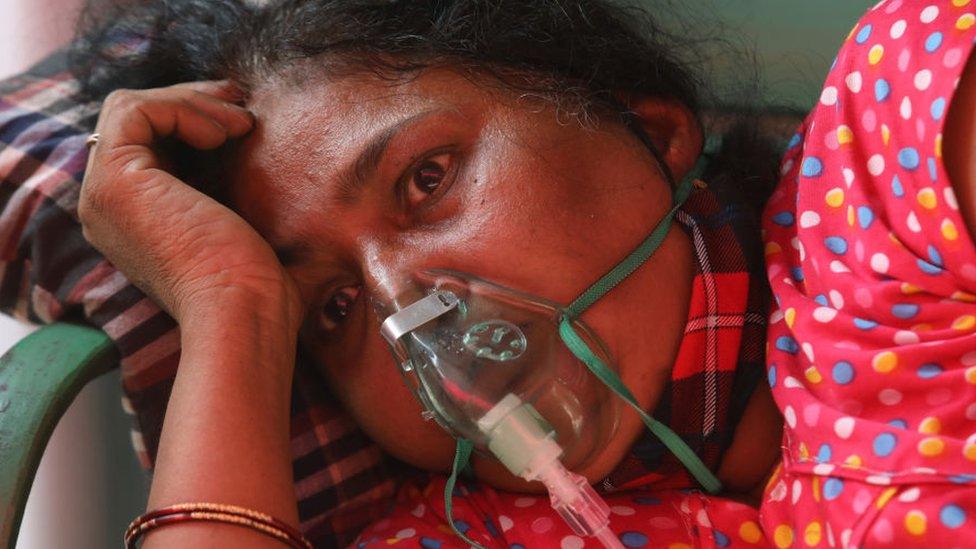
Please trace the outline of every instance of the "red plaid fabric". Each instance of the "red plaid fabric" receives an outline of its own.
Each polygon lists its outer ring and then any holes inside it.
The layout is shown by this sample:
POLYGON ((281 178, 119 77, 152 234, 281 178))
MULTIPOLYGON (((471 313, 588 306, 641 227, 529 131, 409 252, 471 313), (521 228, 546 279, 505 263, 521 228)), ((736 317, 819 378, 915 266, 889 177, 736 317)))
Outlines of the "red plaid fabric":
MULTIPOLYGON (((676 216, 692 240, 697 266, 684 336, 669 382, 653 414, 656 419, 667 425, 689 445, 712 471, 717 470, 723 454, 731 443, 735 428, 750 396, 765 371, 764 351, 769 292, 757 253, 758 235, 754 215, 734 205, 720 203, 715 194, 706 189, 697 189, 676 216)), ((641 488, 690 488, 698 485, 684 467, 653 434, 646 430, 632 448, 628 456, 602 483, 605 491, 641 488)))
MULTIPOLYGON (((87 156, 84 140, 94 125, 100 105, 79 101, 77 84, 67 72, 63 55, 55 55, 25 74, 0 83, 0 310, 17 318, 36 323, 77 320, 103 329, 120 349, 125 410, 133 416, 132 440, 144 467, 151 468, 180 355, 178 325, 85 241, 77 219, 77 202, 87 156)), ((740 242, 758 241, 757 234, 737 209, 720 205, 709 191, 697 191, 678 217, 693 237, 700 269, 685 342, 671 384, 654 414, 684 438, 714 470, 730 441, 734 426, 762 370, 764 324, 767 290, 740 242)), ((292 403, 291 444, 295 485, 302 531, 318 547, 335 547, 350 542, 362 527, 385 513, 394 493, 398 469, 336 406, 310 359, 298 353, 292 403)), ((606 488, 627 488, 662 480, 691 486, 683 468, 649 435, 638 442, 630 458, 604 482, 606 488)))

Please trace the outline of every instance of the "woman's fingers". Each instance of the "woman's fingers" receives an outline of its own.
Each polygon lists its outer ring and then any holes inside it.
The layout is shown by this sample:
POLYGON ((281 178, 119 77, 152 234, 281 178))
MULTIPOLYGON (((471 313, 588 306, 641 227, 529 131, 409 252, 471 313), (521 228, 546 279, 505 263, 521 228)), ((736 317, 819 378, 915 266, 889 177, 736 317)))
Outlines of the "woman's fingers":
POLYGON ((211 149, 220 146, 228 139, 242 136, 253 127, 254 119, 246 109, 190 86, 183 85, 151 90, 117 90, 107 97, 103 107, 103 114, 95 130, 101 134, 100 147, 103 151, 122 146, 140 146, 149 147, 162 137, 175 137, 196 148, 211 149))
POLYGON ((215 120, 227 130, 229 136, 233 138, 240 137, 249 131, 254 125, 253 115, 245 108, 199 91, 194 91, 186 100, 189 104, 215 120))
POLYGON ((156 196, 170 186, 183 184, 167 173, 153 173, 149 170, 165 170, 166 159, 161 156, 156 144, 162 138, 176 138, 198 149, 211 149, 221 146, 229 139, 243 136, 254 126, 254 118, 246 109, 229 101, 239 100, 240 91, 228 81, 206 81, 180 84, 164 88, 144 90, 118 90, 109 95, 104 103, 95 131, 100 134, 99 144, 91 151, 79 205, 79 215, 109 209, 116 203, 124 204, 134 192, 156 196))
POLYGON ((234 84, 227 80, 217 81, 195 82, 174 85, 173 89, 192 91, 187 100, 194 106, 215 119, 224 126, 232 137, 237 137, 249 131, 255 122, 253 116, 247 109, 237 104, 243 99, 243 92, 234 84))
POLYGON ((214 302, 242 296, 271 296, 287 304, 288 326, 299 325, 291 316, 302 313, 300 294, 265 240, 244 219, 212 197, 187 184, 165 168, 169 161, 159 143, 162 138, 178 139, 197 149, 212 149, 247 133, 255 123, 251 113, 234 103, 240 100, 240 91, 227 82, 198 82, 148 90, 121 90, 112 93, 104 103, 96 128, 101 137, 90 155, 78 203, 78 215, 84 236, 131 280, 178 320, 195 314, 195 308, 212 307, 214 302))
POLYGON ((244 98, 244 93, 242 89, 230 80, 212 80, 208 81, 200 81, 180 83, 171 86, 167 89, 188 89, 212 96, 227 102, 236 104, 241 102, 244 98))

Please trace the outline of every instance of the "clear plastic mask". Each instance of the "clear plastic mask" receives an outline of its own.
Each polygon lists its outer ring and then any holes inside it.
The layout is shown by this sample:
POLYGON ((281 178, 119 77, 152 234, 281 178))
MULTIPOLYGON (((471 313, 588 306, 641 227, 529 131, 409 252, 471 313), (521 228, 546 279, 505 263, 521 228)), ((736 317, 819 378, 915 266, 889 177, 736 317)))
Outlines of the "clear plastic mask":
MULTIPOLYGON (((608 443, 618 428, 620 407, 615 405, 613 393, 589 372, 586 366, 568 350, 559 337, 560 304, 447 269, 417 272, 387 296, 372 296, 380 317, 385 320, 382 331, 391 345, 403 376, 423 405, 426 416, 435 420, 457 438, 470 439, 479 450, 488 449, 492 409, 511 395, 527 404, 544 431, 552 431, 563 452, 561 460, 570 470, 585 467, 608 443)), ((605 363, 613 364, 604 345, 578 320, 573 326, 605 363)))
MULTIPOLYGON (((390 344, 404 378, 421 401, 427 417, 435 420, 458 440, 453 469, 445 488, 445 511, 455 533, 474 547, 479 547, 455 527, 451 518, 452 488, 473 447, 497 457, 515 476, 543 482, 549 492, 551 505, 578 535, 592 536, 610 549, 624 547, 609 527, 610 509, 584 477, 571 471, 584 469, 608 444, 619 429, 619 401, 634 409, 647 428, 667 446, 709 492, 718 493, 722 484, 678 435, 644 411, 619 376, 604 344, 577 318, 651 257, 665 239, 678 208, 684 203, 705 167, 709 155, 703 154, 674 191, 671 208, 638 247, 566 306, 455 271, 427 270, 409 275, 383 293, 373 290, 372 300, 383 323, 380 331, 390 344)), ((638 133, 659 160, 648 137, 638 128, 638 133)))

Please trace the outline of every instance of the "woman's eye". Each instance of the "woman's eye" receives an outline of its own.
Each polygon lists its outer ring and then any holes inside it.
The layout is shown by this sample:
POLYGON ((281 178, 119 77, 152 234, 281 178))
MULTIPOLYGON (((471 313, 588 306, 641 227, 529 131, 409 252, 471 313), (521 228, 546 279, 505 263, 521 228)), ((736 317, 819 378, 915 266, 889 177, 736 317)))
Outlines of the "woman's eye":
POLYGON ((338 327, 345 319, 349 314, 352 307, 362 288, 357 286, 342 288, 335 293, 325 305, 321 308, 319 316, 319 324, 320 328, 326 331, 331 331, 338 327))
POLYGON ((438 192, 449 171, 451 154, 443 153, 428 158, 419 163, 408 175, 405 192, 406 200, 409 205, 417 205, 438 192))

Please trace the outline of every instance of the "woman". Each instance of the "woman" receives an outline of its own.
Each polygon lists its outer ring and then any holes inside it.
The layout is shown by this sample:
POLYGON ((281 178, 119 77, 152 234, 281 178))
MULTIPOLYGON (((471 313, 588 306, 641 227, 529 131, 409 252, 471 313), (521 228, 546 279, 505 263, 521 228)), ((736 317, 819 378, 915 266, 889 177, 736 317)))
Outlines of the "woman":
MULTIPOLYGON (((314 359, 347 413, 386 453, 423 471, 448 472, 455 442, 428 420, 391 362, 367 295, 382 297, 404 274, 432 267, 467 272, 564 305, 625 257, 671 209, 673 193, 700 160, 703 143, 695 80, 653 26, 646 39, 632 19, 636 13, 601 2, 282 2, 254 8, 234 2, 188 2, 137 9, 122 18, 146 33, 133 56, 105 61, 102 40, 119 40, 120 26, 112 24, 94 29, 80 72, 92 96, 109 92, 99 118, 78 209, 86 238, 180 323, 182 353, 159 447, 149 509, 190 501, 218 502, 259 510, 295 527, 299 523, 289 462, 288 422, 296 344, 314 359), (210 198, 184 181, 220 161, 210 198)), ((740 166, 770 161, 769 147, 743 132, 728 136, 680 213, 653 256, 581 316, 604 341, 636 403, 679 434, 724 486, 725 496, 752 500, 779 455, 780 421, 765 384, 758 383, 767 293, 753 248, 759 241, 749 207, 762 193, 763 167, 749 174, 740 166), (759 178, 753 190, 742 182, 759 178)), ((593 433, 607 441, 575 471, 610 492, 627 488, 662 494, 678 507, 679 489, 698 486, 622 401, 610 400, 610 419, 593 433)), ((219 538, 220 545, 261 546, 277 543, 250 529, 221 524, 190 522, 152 530, 146 546, 198 546, 219 538)), ((710 540, 730 539, 718 527, 724 511, 739 524, 755 523, 754 510, 729 499, 701 497, 697 514, 710 540)), ((537 491, 490 459, 474 459, 474 475, 486 490, 537 491)), ((493 533, 488 526, 479 543, 511 543, 518 530, 493 533)), ((401 490, 401 503, 423 491, 424 478, 401 490)), ((534 531, 547 541, 568 528, 534 531)))

